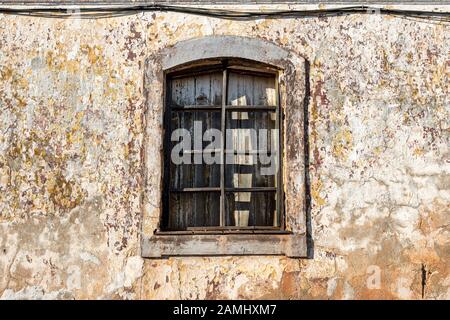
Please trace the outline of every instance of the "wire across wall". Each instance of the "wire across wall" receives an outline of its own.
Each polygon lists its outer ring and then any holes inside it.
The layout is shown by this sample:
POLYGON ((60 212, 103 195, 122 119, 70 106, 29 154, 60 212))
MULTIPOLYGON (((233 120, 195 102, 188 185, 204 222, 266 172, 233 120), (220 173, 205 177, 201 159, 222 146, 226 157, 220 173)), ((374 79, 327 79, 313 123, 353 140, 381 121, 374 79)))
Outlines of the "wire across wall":
POLYGON ((179 6, 156 4, 149 5, 111 6, 80 7, 78 8, 70 7, 66 8, 53 6, 43 7, 0 7, 0 13, 4 14, 51 18, 80 19, 96 19, 116 17, 130 15, 145 12, 171 12, 204 16, 223 19, 238 20, 270 19, 289 18, 331 17, 358 14, 372 14, 387 15, 401 18, 412 19, 437 23, 450 23, 450 12, 426 10, 410 10, 367 6, 363 5, 359 6, 334 7, 330 8, 297 10, 296 9, 282 10, 261 9, 253 10, 241 10, 233 9, 197 7, 189 6, 179 6))

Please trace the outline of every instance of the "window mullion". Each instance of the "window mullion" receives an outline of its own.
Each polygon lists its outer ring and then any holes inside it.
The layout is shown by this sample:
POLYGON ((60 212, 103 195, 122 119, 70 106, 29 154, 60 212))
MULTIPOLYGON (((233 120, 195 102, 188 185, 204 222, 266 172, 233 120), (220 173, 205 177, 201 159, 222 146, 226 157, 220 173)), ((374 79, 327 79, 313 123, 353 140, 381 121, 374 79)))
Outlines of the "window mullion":
POLYGON ((223 78, 222 95, 221 118, 221 133, 222 137, 221 154, 220 187, 221 191, 220 204, 220 226, 225 226, 225 159, 226 133, 225 135, 226 129, 226 114, 227 92, 227 68, 223 68, 223 78))

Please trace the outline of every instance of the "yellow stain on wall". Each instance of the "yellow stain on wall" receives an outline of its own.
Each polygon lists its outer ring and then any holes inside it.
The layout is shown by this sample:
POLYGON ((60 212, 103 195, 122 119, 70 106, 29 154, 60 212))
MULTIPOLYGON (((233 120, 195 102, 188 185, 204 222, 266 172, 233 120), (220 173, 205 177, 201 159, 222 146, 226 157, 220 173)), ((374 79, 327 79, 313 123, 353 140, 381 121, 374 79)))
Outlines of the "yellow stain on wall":
POLYGON ((337 133, 334 138, 332 144, 332 153, 336 158, 343 159, 343 160, 347 159, 348 155, 351 151, 353 147, 353 139, 351 131, 349 129, 345 128, 337 133))
POLYGON ((424 154, 424 150, 421 148, 417 147, 416 149, 415 147, 414 153, 413 151, 414 156, 420 157, 421 156, 424 154))
POLYGON ((313 182, 311 186, 311 195, 315 204, 322 206, 326 203, 326 201, 320 194, 322 190, 323 186, 322 182, 319 180, 317 180, 313 182))

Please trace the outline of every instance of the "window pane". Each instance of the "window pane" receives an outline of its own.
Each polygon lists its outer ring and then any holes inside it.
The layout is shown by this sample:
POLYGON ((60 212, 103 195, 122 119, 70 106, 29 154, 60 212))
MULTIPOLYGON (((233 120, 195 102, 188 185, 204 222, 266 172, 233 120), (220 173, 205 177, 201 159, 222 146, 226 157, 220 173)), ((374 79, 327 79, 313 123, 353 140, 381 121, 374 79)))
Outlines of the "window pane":
POLYGON ((177 142, 186 139, 189 146, 190 146, 188 150, 200 150, 205 148, 212 142, 203 140, 206 131, 209 130, 209 134, 215 133, 209 129, 216 129, 220 131, 221 127, 221 116, 220 109, 218 112, 212 111, 190 111, 186 112, 180 111, 174 111, 171 115, 171 137, 178 136, 179 138, 181 135, 184 139, 177 139, 173 138, 172 144, 177 144, 177 142), (177 129, 186 130, 188 131, 184 133, 179 130, 174 133, 177 129))
POLYGON ((219 71, 214 73, 195 76, 189 76, 181 78, 173 79, 171 84, 172 102, 172 106, 201 105, 221 105, 222 101, 222 91, 223 75, 219 71))
POLYGON ((227 132, 226 141, 227 147, 226 164, 226 187, 276 187, 276 181, 275 177, 278 170, 278 148, 279 132, 275 128, 276 112, 227 112, 227 132))
POLYGON ((270 165, 261 165, 261 162, 257 161, 257 156, 234 155, 235 160, 235 164, 231 165, 226 164, 226 175, 225 179, 227 188, 239 188, 262 187, 276 187, 276 165, 277 159, 274 159, 272 168, 270 165))
MULTIPOLYGON (((176 189, 195 187, 220 187, 220 164, 218 160, 220 157, 220 140, 216 141, 212 129, 220 130, 221 125, 220 120, 221 116, 220 112, 172 112, 172 139, 171 148, 169 154, 171 167, 170 172, 171 188, 176 189), (208 129, 211 134, 211 140, 203 141, 204 136, 208 129)), ((219 134, 219 131, 214 134, 219 134)))
POLYGON ((168 223, 167 228, 171 230, 184 230, 189 227, 214 226, 219 226, 220 220, 219 214, 220 210, 220 192, 190 192, 188 193, 170 193, 170 199, 168 223))
POLYGON ((226 222, 227 226, 239 226, 243 227, 248 226, 278 226, 279 224, 277 220, 276 209, 276 192, 226 192, 226 222))
POLYGON ((227 144, 227 149, 239 151, 273 150, 273 147, 277 145, 278 138, 279 134, 276 128, 276 112, 267 112, 263 111, 249 112, 239 112, 233 111, 226 114, 227 144))
POLYGON ((276 100, 275 79, 273 76, 259 76, 229 72, 227 105, 246 106, 252 105, 271 106, 275 106, 277 102, 276 100))

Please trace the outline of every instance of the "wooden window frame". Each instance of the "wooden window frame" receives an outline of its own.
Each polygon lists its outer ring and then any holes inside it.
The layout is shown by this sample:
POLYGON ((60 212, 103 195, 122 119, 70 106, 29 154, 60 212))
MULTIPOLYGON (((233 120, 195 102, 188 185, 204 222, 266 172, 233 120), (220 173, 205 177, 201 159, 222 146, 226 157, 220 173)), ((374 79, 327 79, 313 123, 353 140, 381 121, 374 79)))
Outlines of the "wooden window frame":
POLYGON ((146 59, 144 70, 144 92, 146 108, 145 121, 145 132, 143 136, 142 151, 143 170, 142 174, 143 192, 142 197, 141 246, 141 257, 156 259, 179 256, 280 255, 296 258, 304 258, 311 257, 311 251, 307 244, 312 244, 312 240, 307 242, 309 202, 308 167, 307 119, 309 95, 308 82, 309 65, 304 58, 292 51, 286 50, 277 45, 262 39, 237 36, 225 36, 215 35, 181 41, 153 53, 146 59), (255 228, 239 234, 234 230, 205 230, 200 233, 191 230, 187 231, 159 232, 162 217, 163 169, 163 150, 164 125, 163 118, 165 102, 166 73, 173 71, 182 72, 199 62, 200 65, 212 60, 222 58, 246 60, 269 65, 279 70, 279 96, 280 110, 284 113, 283 126, 283 136, 280 142, 280 147, 283 151, 282 183, 284 195, 284 230, 273 233, 255 228))
POLYGON ((179 193, 220 192, 220 199, 219 226, 203 226, 189 227, 185 230, 176 231, 161 227, 154 233, 160 235, 177 234, 211 234, 215 233, 239 234, 252 233, 256 231, 260 234, 269 233, 286 233, 285 228, 283 206, 284 200, 282 170, 282 158, 283 150, 281 141, 282 133, 282 113, 280 105, 279 88, 279 69, 265 64, 239 59, 222 58, 196 62, 189 66, 183 66, 165 72, 165 90, 164 127, 165 128, 163 150, 164 155, 163 188, 162 202, 163 206, 162 223, 168 218, 170 205, 170 193, 179 193), (222 145, 220 149, 221 156, 220 171, 220 187, 200 187, 177 189, 171 189, 170 182, 170 152, 171 116, 172 112, 194 112, 196 111, 221 112, 221 121, 222 145), (275 179, 275 187, 263 187, 231 188, 225 186, 225 155, 231 150, 226 150, 226 119, 232 111, 245 112, 261 112, 266 113, 275 112, 275 129, 279 129, 278 136, 278 145, 277 156, 278 168, 275 179), (278 226, 226 226, 226 194, 230 192, 276 192, 276 211, 278 226), (206 105, 172 106, 172 95, 170 83, 174 79, 205 74, 209 74, 215 72, 222 72, 222 98, 221 105, 206 105), (228 85, 230 72, 258 76, 270 77, 274 79, 276 105, 269 106, 261 105, 236 106, 227 104, 228 96, 228 85))

